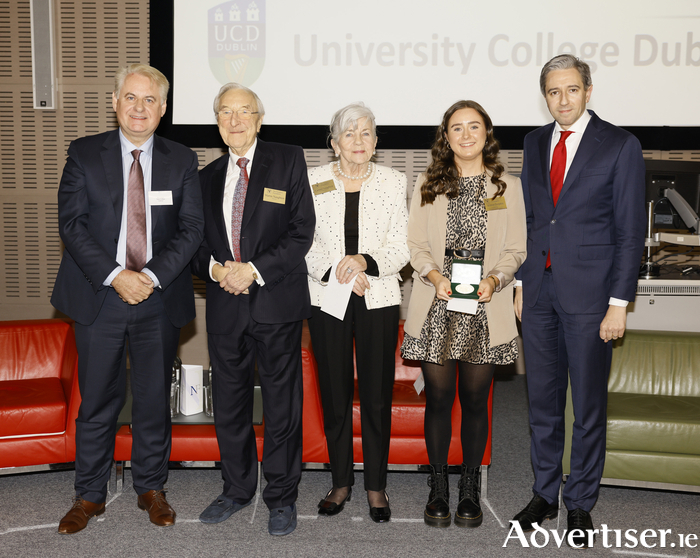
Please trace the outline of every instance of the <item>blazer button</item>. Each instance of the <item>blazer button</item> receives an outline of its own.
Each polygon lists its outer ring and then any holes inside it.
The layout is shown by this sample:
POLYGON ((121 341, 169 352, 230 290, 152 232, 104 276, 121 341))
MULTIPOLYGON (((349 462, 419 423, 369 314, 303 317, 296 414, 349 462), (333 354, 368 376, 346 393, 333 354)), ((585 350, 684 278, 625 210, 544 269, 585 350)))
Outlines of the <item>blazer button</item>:
POLYGON ((546 256, 546 251, 542 251, 542 255, 545 256, 546 256))
POLYGON ((551 222, 551 224, 555 224, 556 223, 556 219, 552 219, 551 222))

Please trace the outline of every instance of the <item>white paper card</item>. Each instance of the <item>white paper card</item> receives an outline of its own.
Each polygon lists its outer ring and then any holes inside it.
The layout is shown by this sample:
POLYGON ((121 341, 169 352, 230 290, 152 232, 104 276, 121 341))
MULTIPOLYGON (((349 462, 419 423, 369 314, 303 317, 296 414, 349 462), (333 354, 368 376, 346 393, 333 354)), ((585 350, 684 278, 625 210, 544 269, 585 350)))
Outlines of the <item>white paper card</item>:
POLYGON ((461 283, 472 284, 478 284, 481 279, 481 272, 482 266, 478 264, 472 264, 465 262, 453 262, 452 269, 452 275, 451 282, 457 284, 461 283))
POLYGON ((476 314, 478 306, 478 300, 474 299, 453 298, 448 301, 447 310, 470 314, 476 314))
POLYGON ((173 205, 172 191, 149 191, 149 203, 151 206, 158 205, 173 205))
POLYGON ((326 287, 321 310, 335 317, 340 320, 343 320, 353 288, 354 282, 346 284, 340 284, 336 277, 336 269, 341 258, 337 258, 333 263, 331 268, 330 277, 326 287))
POLYGON ((425 386, 425 382, 423 374, 421 373, 415 381, 413 385, 415 390, 418 395, 422 392, 425 386))
POLYGON ((180 412, 187 416, 203 412, 203 366, 199 365, 189 365, 183 364, 181 370, 180 412))

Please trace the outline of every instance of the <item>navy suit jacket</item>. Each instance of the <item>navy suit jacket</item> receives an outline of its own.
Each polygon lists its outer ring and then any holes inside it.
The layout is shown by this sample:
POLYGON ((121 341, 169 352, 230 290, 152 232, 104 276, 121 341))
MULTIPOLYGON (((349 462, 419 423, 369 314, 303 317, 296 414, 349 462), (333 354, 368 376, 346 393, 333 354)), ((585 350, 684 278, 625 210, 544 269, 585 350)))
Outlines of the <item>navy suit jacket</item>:
POLYGON ((528 257, 516 276, 523 281, 523 303, 531 308, 537 301, 545 267, 547 252, 551 251, 554 286, 560 304, 566 313, 593 313, 606 311, 610 297, 630 301, 634 300, 645 235, 645 167, 640 144, 635 136, 601 119, 591 111, 591 118, 566 177, 556 208, 553 202, 549 173, 550 148, 554 123, 537 129, 526 136, 524 146, 524 160, 521 178, 525 200, 528 236, 527 249, 528 257))
MULTIPOLYGON (((118 129, 97 135, 81 138, 71 142, 58 193, 59 232, 65 248, 50 302, 58 309, 82 325, 89 325, 96 319, 108 290, 102 283, 119 264, 116 260, 117 246, 121 225, 124 188, 121 150, 118 129)), ((151 205, 152 245, 152 259, 145 264, 158 278, 160 285, 151 296, 160 296, 169 319, 176 328, 184 326, 195 317, 194 296, 189 261, 200 245, 203 235, 203 220, 197 156, 191 149, 154 135, 151 191, 172 191, 172 205, 151 205)))
POLYGON ((300 321, 310 316, 310 304, 305 257, 312 243, 315 224, 315 214, 303 151, 300 147, 258 140, 252 164, 242 220, 240 248, 242 262, 253 262, 266 284, 261 288, 255 281, 249 288, 249 294, 233 295, 220 288, 209 276, 209 263, 212 255, 219 263, 234 259, 228 241, 223 212, 223 197, 229 158, 228 153, 210 164, 200 172, 205 221, 205 239, 192 263, 193 272, 207 282, 207 332, 219 334, 230 333, 244 296, 249 306, 251 316, 257 323, 276 324, 300 321), (284 202, 265 201, 265 188, 284 192, 284 202))

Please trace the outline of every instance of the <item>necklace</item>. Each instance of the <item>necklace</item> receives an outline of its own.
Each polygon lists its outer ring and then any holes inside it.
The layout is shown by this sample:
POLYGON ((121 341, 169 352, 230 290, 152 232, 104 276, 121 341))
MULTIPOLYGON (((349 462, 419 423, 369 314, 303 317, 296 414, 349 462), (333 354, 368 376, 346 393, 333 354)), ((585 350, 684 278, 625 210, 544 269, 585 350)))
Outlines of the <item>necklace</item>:
POLYGON ((367 171, 364 175, 360 176, 350 176, 343 172, 341 168, 339 159, 336 163, 336 170, 338 174, 349 180, 363 180, 370 176, 373 168, 373 164, 371 161, 368 163, 368 167, 367 171))

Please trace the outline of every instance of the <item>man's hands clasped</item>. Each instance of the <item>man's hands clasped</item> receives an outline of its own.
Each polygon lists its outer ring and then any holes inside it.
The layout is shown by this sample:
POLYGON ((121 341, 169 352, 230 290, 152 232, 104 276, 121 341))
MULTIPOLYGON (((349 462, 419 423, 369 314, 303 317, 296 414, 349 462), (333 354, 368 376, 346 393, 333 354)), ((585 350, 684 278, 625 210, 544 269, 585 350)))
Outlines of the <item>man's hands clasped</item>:
POLYGON ((146 300, 153 292, 154 288, 154 284, 151 278, 146 273, 127 270, 122 270, 113 280, 111 285, 123 301, 131 305, 135 305, 146 300))
POLYGON ((227 260, 223 266, 219 264, 214 264, 212 268, 212 275, 215 280, 219 282, 219 286, 227 292, 234 295, 245 294, 249 294, 248 288, 255 280, 252 266, 248 263, 244 263, 227 260))

